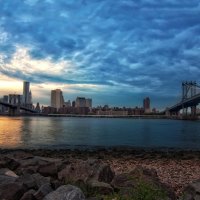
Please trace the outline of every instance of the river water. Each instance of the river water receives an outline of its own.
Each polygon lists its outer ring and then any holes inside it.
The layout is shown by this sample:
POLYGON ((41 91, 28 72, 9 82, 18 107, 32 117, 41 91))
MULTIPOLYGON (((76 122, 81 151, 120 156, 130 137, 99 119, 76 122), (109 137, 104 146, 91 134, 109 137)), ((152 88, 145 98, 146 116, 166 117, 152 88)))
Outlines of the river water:
POLYGON ((0 117, 0 148, 57 148, 98 147, 130 147, 163 148, 192 149, 196 149, 200 150, 200 121, 184 121, 160 119, 133 119, 111 118, 96 118, 60 117, 56 118, 50 117, 0 117))

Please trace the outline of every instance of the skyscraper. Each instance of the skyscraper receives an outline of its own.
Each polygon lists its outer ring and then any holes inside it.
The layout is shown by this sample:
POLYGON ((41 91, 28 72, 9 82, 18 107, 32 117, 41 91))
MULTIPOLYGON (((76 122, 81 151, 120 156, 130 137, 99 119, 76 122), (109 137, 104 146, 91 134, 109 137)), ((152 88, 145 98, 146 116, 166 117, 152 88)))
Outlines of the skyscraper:
POLYGON ((24 81, 23 84, 23 104, 25 107, 32 108, 32 94, 30 88, 30 82, 24 81))
POLYGON ((60 89, 55 89, 57 90, 52 90, 51 93, 51 107, 53 107, 57 109, 57 110, 62 107, 63 107, 64 103, 64 100, 62 92, 60 89))
POLYGON ((24 81, 23 84, 23 102, 25 106, 29 104, 29 99, 30 87, 30 83, 26 81, 24 81))

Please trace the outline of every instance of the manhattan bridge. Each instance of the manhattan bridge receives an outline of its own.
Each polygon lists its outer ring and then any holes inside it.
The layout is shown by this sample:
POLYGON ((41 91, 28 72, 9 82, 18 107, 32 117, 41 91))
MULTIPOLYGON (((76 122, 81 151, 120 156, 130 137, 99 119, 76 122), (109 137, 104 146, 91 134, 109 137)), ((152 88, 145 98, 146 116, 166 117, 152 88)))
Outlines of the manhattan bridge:
POLYGON ((180 102, 179 102, 174 105, 170 107, 165 110, 165 114, 169 116, 175 115, 177 116, 179 115, 181 110, 182 110, 182 115, 189 115, 189 112, 188 112, 190 109, 190 115, 192 116, 196 116, 197 114, 197 106, 200 102, 200 86, 198 85, 197 85, 196 81, 184 81, 186 82, 182 82, 182 96, 180 102))

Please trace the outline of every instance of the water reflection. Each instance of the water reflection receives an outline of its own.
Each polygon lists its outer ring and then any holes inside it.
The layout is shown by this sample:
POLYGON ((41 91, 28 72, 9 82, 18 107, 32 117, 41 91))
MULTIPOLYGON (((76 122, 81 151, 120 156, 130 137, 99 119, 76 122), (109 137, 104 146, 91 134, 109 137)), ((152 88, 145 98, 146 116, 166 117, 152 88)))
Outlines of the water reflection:
POLYGON ((64 148, 71 146, 121 146, 144 147, 159 147, 182 148, 200 149, 200 122, 166 120, 124 119, 107 119, 85 118, 57 118, 35 117, 20 117, 16 118, 4 117, 0 117, 0 148, 42 148, 46 147, 51 148, 55 147, 64 148))
POLYGON ((22 145, 26 146, 30 143, 28 142, 31 141, 32 129, 32 119, 30 118, 22 118, 21 121, 22 122, 20 127, 21 131, 21 141, 22 145))
POLYGON ((15 118, 0 117, 0 147, 5 148, 16 148, 20 146, 21 140, 21 129, 20 127, 22 126, 23 122, 21 119, 15 118))

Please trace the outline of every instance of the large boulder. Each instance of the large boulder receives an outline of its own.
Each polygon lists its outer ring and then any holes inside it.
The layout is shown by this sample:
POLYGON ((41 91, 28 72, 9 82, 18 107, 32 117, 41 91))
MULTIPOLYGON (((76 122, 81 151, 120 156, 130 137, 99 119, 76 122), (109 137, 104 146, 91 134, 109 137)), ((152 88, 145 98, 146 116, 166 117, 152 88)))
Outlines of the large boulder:
POLYGON ((57 175, 58 169, 56 164, 54 163, 47 163, 47 164, 39 166, 38 171, 39 173, 45 176, 50 176, 57 177, 57 175))
POLYGON ((18 172, 19 174, 28 173, 34 173, 38 172, 43 175, 46 176, 50 176, 57 177, 57 173, 61 167, 62 163, 62 160, 60 159, 49 158, 36 156, 34 157, 30 157, 23 159, 19 160, 20 166, 20 168, 18 168, 18 172))
POLYGON ((67 183, 73 183, 80 182, 80 181, 85 183, 89 181, 90 180, 95 180, 101 182, 110 183, 112 180, 114 176, 114 172, 111 170, 110 166, 98 160, 90 160, 84 161, 80 160, 76 162, 68 165, 62 170, 58 173, 58 176, 59 180, 64 180, 66 184, 67 183))
POLYGON ((35 196, 34 198, 34 194, 36 191, 32 189, 30 190, 25 193, 24 194, 21 198, 20 200, 36 200, 35 196))
POLYGON ((17 180, 18 176, 12 171, 6 168, 2 168, 1 170, 0 168, 0 186, 4 184, 13 183, 17 180))
POLYGON ((84 195, 80 189, 74 186, 70 185, 62 185, 64 186, 60 186, 56 191, 50 193, 46 196, 45 197, 43 200, 85 200, 85 196, 84 195))
POLYGON ((20 164, 16 159, 8 157, 4 157, 5 166, 10 169, 13 170, 17 169, 20 165, 20 164))
POLYGON ((34 180, 36 184, 37 188, 39 188, 43 185, 50 184, 50 177, 45 177, 41 175, 38 173, 34 174, 33 173, 32 177, 34 180))
POLYGON ((91 193, 94 195, 96 194, 103 195, 108 195, 113 193, 114 191, 110 184, 104 182, 100 182, 95 180, 90 180, 88 183, 88 188, 87 188, 90 192, 91 193))
POLYGON ((22 183, 5 183, 7 184, 2 184, 0 187, 0 199, 3 200, 19 200, 23 195, 26 191, 26 190, 23 185, 22 183))
POLYGON ((179 199, 184 200, 200 200, 200 180, 196 180, 196 181, 188 185, 184 190, 182 197, 179 199))
POLYGON ((22 175, 15 181, 23 183, 26 188, 29 189, 37 189, 37 184, 35 180, 35 178, 33 178, 33 176, 29 174, 24 174, 22 175))
POLYGON ((46 185, 42 185, 38 190, 35 194, 34 192, 34 197, 38 200, 42 200, 46 195, 53 191, 53 190, 50 184, 44 184, 46 185))
POLYGON ((23 159, 19 160, 20 164, 20 165, 22 168, 30 166, 38 166, 43 165, 48 163, 49 162, 45 160, 40 157, 34 156, 36 157, 30 157, 23 159))
POLYGON ((7 168, 1 168, 0 171, 0 175, 3 175, 11 177, 18 178, 18 174, 17 176, 16 173, 7 168))

